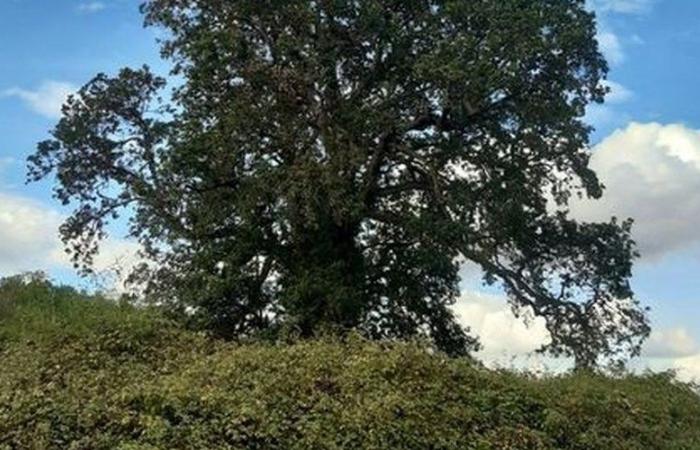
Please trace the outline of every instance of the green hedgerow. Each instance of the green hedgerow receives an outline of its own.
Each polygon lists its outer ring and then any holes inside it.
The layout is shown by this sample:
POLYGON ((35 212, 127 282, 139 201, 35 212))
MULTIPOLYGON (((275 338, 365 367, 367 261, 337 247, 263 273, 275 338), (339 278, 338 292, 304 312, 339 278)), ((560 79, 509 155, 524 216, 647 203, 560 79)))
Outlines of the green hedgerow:
POLYGON ((212 340, 182 328, 157 313, 31 282, 27 288, 0 286, 0 449, 142 450, 171 449, 555 449, 595 450, 700 449, 700 399, 690 386, 677 382, 669 374, 609 377, 590 373, 537 378, 505 371, 490 371, 466 359, 453 359, 429 352, 417 343, 372 343, 353 335, 345 339, 322 339, 291 344, 251 343, 243 345, 212 340))

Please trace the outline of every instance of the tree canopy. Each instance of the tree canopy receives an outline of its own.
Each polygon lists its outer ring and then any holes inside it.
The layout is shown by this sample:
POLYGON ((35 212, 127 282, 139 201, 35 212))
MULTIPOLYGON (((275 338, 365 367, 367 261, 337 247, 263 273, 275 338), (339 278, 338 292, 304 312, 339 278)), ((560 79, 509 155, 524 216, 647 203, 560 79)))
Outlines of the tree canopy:
POLYGON ((76 209, 60 230, 77 264, 87 271, 108 222, 126 210, 130 218, 130 235, 138 239, 151 263, 134 272, 134 279, 148 282, 151 295, 178 308, 188 308, 222 336, 237 337, 289 328, 307 337, 322 328, 357 329, 374 338, 429 337, 438 348, 456 355, 475 349, 478 341, 457 323, 450 307, 458 296, 459 266, 467 260, 482 268, 487 283, 502 285, 515 311, 526 309, 545 320, 552 339, 543 351, 574 357, 579 366, 593 366, 599 358, 637 352, 649 330, 645 311, 634 298, 629 282, 635 251, 628 222, 586 223, 571 218, 566 207, 572 195, 601 197, 602 186, 589 166, 589 127, 583 120, 587 104, 604 101, 607 66, 595 40, 595 19, 582 0, 149 0, 142 7, 147 25, 163 28, 162 55, 172 63, 171 88, 147 68, 123 69, 117 76, 98 75, 69 100, 50 140, 40 143, 30 162, 30 180, 57 175, 56 197, 76 209))

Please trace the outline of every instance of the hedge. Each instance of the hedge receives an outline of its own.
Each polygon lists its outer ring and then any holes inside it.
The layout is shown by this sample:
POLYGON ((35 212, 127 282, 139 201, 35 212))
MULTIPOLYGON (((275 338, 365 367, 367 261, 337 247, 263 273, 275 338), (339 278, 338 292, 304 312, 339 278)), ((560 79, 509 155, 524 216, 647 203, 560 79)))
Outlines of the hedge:
POLYGON ((257 343, 237 344, 216 341, 187 330, 153 312, 65 291, 63 297, 49 288, 35 289, 32 295, 11 295, 0 287, 0 449, 119 449, 123 450, 182 449, 599 449, 603 450, 700 449, 700 399, 692 386, 677 382, 670 373, 609 377, 593 373, 540 377, 506 371, 491 371, 467 359, 452 359, 428 351, 418 343, 372 343, 354 335, 344 339, 324 339, 286 344, 257 343))

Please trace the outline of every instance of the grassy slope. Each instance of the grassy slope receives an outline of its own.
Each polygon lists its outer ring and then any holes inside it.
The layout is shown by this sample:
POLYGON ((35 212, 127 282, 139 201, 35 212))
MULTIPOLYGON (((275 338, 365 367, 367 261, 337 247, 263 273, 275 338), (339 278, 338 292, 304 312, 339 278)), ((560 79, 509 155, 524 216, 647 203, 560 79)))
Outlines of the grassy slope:
POLYGON ((181 329, 156 314, 81 296, 72 291, 39 284, 29 286, 0 286, 0 449, 212 449, 227 448, 512 449, 700 449, 700 399, 690 388, 662 375, 613 379, 593 374, 536 379, 513 373, 488 371, 465 361, 430 355, 415 344, 377 345, 354 337, 345 342, 322 341, 276 346, 263 344, 237 345, 215 342, 181 329))

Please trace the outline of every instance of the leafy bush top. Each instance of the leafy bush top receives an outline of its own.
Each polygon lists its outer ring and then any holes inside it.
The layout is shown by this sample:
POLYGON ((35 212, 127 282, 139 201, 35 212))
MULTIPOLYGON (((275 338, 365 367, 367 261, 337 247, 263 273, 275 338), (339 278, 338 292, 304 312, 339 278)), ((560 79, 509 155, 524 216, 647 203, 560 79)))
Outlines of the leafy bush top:
POLYGON ((238 345, 213 341, 185 330, 151 312, 33 283, 25 288, 0 286, 0 449, 131 449, 606 449, 700 449, 700 399, 689 386, 678 383, 668 374, 611 378, 589 373, 540 379, 504 371, 489 371, 465 359, 453 359, 430 353, 417 343, 371 343, 355 336, 342 341, 329 339, 277 345, 261 343, 238 345))

